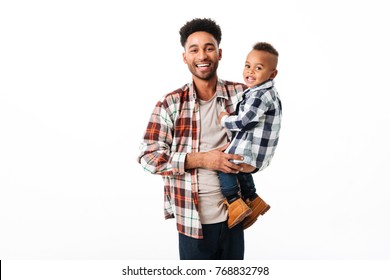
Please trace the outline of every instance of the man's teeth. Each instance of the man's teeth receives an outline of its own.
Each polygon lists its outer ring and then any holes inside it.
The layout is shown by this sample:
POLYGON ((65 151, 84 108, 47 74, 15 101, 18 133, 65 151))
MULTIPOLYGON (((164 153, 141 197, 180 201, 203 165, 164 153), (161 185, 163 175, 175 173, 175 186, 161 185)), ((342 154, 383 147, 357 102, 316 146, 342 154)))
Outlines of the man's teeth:
POLYGON ((196 66, 201 67, 206 67, 210 65, 211 64, 199 64, 196 66))

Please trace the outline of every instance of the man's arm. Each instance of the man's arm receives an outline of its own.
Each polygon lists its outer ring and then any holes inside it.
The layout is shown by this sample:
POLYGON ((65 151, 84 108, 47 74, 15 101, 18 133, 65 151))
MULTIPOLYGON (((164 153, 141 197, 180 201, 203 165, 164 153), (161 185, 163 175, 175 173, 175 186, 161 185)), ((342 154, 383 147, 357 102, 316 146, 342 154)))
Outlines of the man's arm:
POLYGON ((180 174, 185 173, 184 164, 186 153, 171 152, 172 141, 173 137, 173 125, 174 121, 171 117, 171 113, 175 108, 174 102, 168 103, 165 99, 157 103, 151 115, 140 146, 140 154, 138 157, 138 162, 143 166, 144 170, 154 174, 165 175, 180 174))
POLYGON ((202 168, 206 169, 219 171, 227 173, 238 173, 239 171, 243 171, 241 166, 233 163, 229 160, 243 160, 242 156, 238 155, 231 154, 227 154, 223 152, 228 146, 229 144, 224 145, 224 146, 217 149, 206 152, 188 153, 185 160, 185 170, 196 168, 202 168))

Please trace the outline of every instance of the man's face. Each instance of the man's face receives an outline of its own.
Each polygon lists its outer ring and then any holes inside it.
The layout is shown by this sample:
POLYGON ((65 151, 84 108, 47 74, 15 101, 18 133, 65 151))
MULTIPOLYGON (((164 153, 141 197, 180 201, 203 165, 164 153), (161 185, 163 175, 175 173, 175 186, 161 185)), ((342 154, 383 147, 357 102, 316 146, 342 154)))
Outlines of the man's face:
POLYGON ((206 32, 196 32, 190 35, 187 39, 185 46, 185 51, 183 54, 183 60, 187 65, 194 78, 198 78, 202 80, 209 80, 216 76, 216 72, 218 67, 218 63, 222 56, 222 50, 218 48, 218 44, 214 37, 210 34, 206 32))

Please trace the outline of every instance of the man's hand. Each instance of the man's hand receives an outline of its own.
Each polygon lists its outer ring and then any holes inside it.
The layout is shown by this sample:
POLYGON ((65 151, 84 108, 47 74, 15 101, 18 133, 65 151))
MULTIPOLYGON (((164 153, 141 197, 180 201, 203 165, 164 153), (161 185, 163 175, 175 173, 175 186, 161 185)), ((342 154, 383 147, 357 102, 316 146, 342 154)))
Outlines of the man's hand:
POLYGON ((207 152, 191 153, 187 154, 186 158, 185 167, 186 169, 199 168, 203 168, 211 170, 220 171, 227 173, 237 173, 243 170, 241 166, 233 163, 229 160, 243 160, 242 156, 238 155, 224 153, 223 151, 228 147, 229 143, 219 148, 207 152))

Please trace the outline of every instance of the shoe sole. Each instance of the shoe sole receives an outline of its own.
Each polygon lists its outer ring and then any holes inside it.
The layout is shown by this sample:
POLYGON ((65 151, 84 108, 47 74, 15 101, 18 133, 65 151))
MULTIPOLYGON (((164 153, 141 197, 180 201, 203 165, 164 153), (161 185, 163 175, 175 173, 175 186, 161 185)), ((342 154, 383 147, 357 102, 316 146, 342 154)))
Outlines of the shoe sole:
POLYGON ((257 221, 259 215, 263 215, 271 208, 270 205, 267 204, 265 208, 261 211, 257 217, 246 223, 243 223, 243 229, 246 229, 252 225, 257 221))
POLYGON ((271 208, 270 205, 267 204, 265 208, 264 207, 263 211, 260 212, 260 215, 263 215, 271 208))
POLYGON ((234 227, 240 223, 248 216, 253 212, 251 211, 253 210, 249 209, 246 211, 237 219, 231 224, 228 224, 228 228, 230 229, 234 227))

